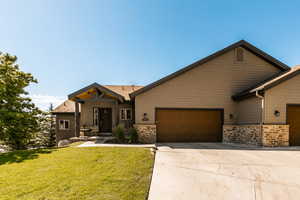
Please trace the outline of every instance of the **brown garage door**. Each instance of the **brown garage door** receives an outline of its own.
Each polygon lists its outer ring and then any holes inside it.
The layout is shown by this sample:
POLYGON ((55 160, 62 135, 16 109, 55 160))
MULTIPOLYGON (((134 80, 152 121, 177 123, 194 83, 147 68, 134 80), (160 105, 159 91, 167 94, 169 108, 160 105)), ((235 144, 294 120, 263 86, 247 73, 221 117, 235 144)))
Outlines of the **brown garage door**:
POLYGON ((291 146, 300 146, 300 105, 288 105, 287 108, 287 124, 291 125, 290 126, 289 141, 291 146))
POLYGON ((156 110, 157 136, 157 141, 160 142, 222 142, 222 132, 223 110, 219 109, 214 110, 206 109, 165 109, 161 108, 156 110))

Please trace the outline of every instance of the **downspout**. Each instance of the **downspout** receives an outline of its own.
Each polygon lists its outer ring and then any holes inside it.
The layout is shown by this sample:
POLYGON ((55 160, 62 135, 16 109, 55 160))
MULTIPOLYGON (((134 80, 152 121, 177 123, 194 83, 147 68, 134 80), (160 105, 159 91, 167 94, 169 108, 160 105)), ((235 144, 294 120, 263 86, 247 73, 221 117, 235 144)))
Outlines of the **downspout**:
POLYGON ((262 135, 263 133, 263 127, 262 129, 263 125, 264 111, 264 96, 260 95, 258 89, 255 94, 256 96, 257 97, 261 99, 261 114, 260 125, 260 129, 262 135))

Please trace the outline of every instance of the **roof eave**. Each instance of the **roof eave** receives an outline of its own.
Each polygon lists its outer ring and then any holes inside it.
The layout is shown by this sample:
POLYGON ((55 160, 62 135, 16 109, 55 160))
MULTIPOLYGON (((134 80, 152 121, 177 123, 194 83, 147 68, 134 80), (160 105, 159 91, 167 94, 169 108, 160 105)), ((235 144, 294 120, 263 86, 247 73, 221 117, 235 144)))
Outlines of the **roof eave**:
POLYGON ((83 88, 68 95, 68 99, 71 100, 73 100, 74 97, 75 99, 77 95, 85 91, 90 89, 95 88, 102 90, 109 93, 113 95, 119 100, 122 102, 126 101, 125 100, 125 97, 105 87, 97 83, 94 83, 90 85, 83 88))

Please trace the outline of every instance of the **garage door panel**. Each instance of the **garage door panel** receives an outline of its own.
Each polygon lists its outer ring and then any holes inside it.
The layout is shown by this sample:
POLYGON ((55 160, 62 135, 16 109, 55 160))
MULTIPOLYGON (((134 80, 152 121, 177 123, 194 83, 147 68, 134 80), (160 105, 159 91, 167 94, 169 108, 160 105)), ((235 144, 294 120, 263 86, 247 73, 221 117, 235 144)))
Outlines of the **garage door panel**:
POLYGON ((157 133, 157 140, 160 142, 221 142, 222 138, 222 124, 223 114, 222 110, 212 110, 190 109, 156 109, 157 133))
POLYGON ((288 105, 287 108, 287 124, 291 125, 290 126, 289 137, 289 141, 291 146, 300 146, 300 105, 288 105))

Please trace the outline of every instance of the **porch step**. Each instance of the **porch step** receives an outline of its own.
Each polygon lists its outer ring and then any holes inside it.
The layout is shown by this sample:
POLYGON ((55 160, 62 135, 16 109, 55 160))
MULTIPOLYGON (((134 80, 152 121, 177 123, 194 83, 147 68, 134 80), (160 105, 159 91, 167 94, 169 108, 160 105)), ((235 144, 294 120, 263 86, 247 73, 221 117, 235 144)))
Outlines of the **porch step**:
POLYGON ((112 136, 112 133, 109 132, 105 133, 101 133, 103 132, 99 133, 100 138, 102 136, 106 137, 104 136, 112 136))
POLYGON ((105 141, 114 139, 116 137, 114 137, 110 135, 107 135, 103 136, 87 136, 73 137, 68 139, 72 142, 85 141, 93 141, 97 142, 97 141, 101 142, 99 141, 104 141, 105 143, 105 141))

